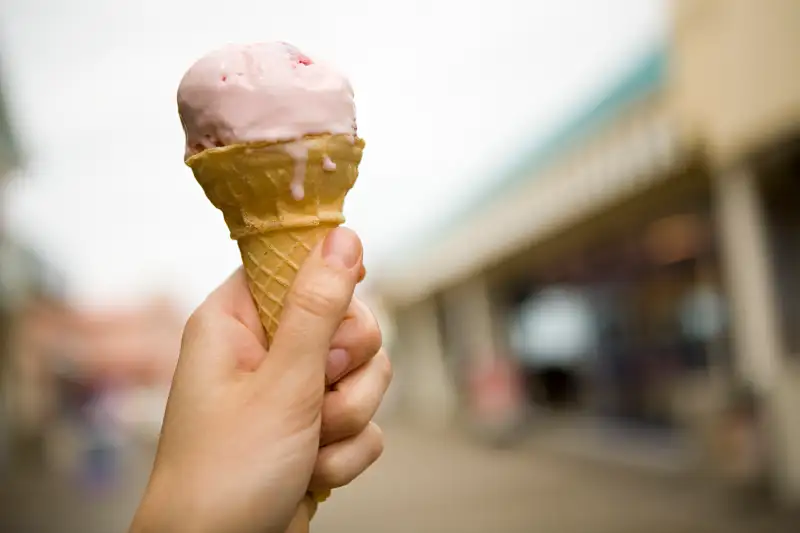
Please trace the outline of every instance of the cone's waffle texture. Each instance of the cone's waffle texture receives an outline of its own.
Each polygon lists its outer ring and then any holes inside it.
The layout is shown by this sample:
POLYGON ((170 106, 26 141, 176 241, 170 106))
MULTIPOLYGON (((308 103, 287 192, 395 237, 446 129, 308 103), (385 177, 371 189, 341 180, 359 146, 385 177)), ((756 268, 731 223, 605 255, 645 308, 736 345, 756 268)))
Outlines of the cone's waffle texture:
MULTIPOLYGON (((233 239, 237 240, 253 297, 270 345, 279 325, 284 299, 300 267, 312 249, 332 229, 344 222, 343 205, 345 196, 355 183, 364 146, 363 140, 341 135, 333 136, 308 136, 301 141, 292 143, 256 143, 228 146, 206 150, 186 160, 212 204, 222 211, 233 239), (292 196, 291 185, 298 175, 303 177, 304 197, 299 201, 292 196)), ((322 502, 329 496, 330 491, 310 495, 315 502, 322 502)))
POLYGON ((190 158, 187 162, 212 204, 222 211, 232 237, 237 240, 253 297, 271 345, 279 323, 285 296, 303 262, 316 244, 332 229, 344 222, 343 205, 345 196, 355 183, 364 145, 363 140, 341 135, 308 136, 301 141, 293 143, 257 143, 227 146, 207 150, 190 158), (292 196, 291 185, 298 175, 304 177, 304 198, 299 201, 292 196))

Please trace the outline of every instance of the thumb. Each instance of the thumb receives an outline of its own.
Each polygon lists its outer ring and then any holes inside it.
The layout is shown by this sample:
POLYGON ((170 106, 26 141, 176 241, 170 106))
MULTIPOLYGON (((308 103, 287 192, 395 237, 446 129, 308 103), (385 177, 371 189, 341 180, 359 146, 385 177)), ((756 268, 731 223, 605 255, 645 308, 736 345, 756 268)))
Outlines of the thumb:
POLYGON ((330 347, 331 339, 344 317, 360 275, 363 251, 360 240, 354 232, 346 228, 335 228, 326 237, 321 244, 316 247, 305 261, 286 296, 279 326, 267 357, 258 372, 272 380, 278 375, 284 384, 297 383, 303 385, 319 381, 320 392, 324 389, 325 377, 325 363, 330 347))

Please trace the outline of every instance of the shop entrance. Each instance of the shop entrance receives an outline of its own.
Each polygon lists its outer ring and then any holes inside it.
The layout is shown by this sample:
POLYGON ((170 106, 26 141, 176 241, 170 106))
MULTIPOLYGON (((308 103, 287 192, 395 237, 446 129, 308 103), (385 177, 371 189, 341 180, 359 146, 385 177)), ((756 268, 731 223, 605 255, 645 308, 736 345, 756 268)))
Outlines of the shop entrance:
POLYGON ((564 409, 578 407, 580 399, 580 384, 577 371, 573 368, 556 366, 547 366, 533 370, 530 374, 528 388, 532 393, 532 400, 536 403, 554 409, 564 409))
POLYGON ((520 360, 528 397, 535 406, 557 410, 569 410, 581 407, 584 397, 583 372, 596 343, 596 319, 592 305, 580 286, 565 284, 542 287, 524 297, 517 308, 512 329, 512 342, 515 352, 520 360))
POLYGON ((725 366, 728 358, 726 338, 727 312, 713 241, 713 224, 707 211, 672 212, 582 249, 535 274, 534 281, 517 292, 511 315, 511 344, 523 367, 528 397, 534 406, 581 411, 624 426, 671 430, 679 428, 684 420, 679 408, 682 391, 699 376, 706 380, 713 365, 725 366))

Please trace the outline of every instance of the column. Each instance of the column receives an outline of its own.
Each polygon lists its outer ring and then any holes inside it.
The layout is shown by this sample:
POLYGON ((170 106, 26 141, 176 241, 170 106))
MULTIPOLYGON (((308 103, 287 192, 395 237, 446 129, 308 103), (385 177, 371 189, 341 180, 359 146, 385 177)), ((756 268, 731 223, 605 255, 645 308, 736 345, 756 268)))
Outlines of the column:
POLYGON ((768 445, 773 458, 773 471, 779 494, 787 501, 800 502, 800 459, 796 450, 798 443, 789 441, 797 416, 785 389, 790 383, 783 374, 784 349, 780 334, 775 287, 762 203, 755 173, 745 166, 739 166, 717 175, 716 188, 718 224, 721 235, 722 255, 732 313, 732 332, 737 368, 741 377, 749 381, 762 399, 766 417, 768 445))
POLYGON ((455 413, 457 403, 453 382, 446 369, 436 305, 433 298, 429 298, 400 310, 397 314, 397 342, 398 352, 395 358, 395 386, 401 387, 401 407, 413 422, 434 429, 441 428, 450 424, 455 413))
POLYGON ((494 359, 497 355, 497 327, 495 317, 495 312, 489 292, 487 280, 484 275, 479 275, 468 280, 447 292, 444 299, 446 308, 448 335, 455 345, 450 348, 462 352, 456 355, 470 358, 475 362, 494 359))

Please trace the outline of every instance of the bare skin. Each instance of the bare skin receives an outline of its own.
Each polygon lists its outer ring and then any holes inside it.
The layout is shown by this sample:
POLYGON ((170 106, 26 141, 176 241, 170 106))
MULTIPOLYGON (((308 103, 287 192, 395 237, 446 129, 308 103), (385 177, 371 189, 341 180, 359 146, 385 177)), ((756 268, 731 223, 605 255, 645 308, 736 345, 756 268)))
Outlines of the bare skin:
POLYGON ((187 323, 151 479, 130 530, 134 533, 155 533, 181 531, 189 533, 304 533, 317 506, 307 495, 309 490, 322 491, 346 485, 368 468, 383 452, 383 439, 380 429, 371 421, 391 381, 391 368, 374 315, 352 294, 363 273, 361 243, 352 231, 339 227, 308 258, 287 297, 281 324, 270 351, 242 271, 237 271, 198 308, 187 323))

